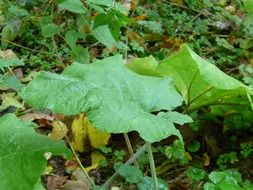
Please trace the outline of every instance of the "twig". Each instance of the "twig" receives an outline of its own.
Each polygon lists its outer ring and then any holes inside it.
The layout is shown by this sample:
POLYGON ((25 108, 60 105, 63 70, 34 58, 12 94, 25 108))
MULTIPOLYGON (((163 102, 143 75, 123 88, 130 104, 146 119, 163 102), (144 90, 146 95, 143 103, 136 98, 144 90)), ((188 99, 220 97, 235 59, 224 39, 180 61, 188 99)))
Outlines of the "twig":
POLYGON ((43 51, 41 51, 29 48, 21 45, 14 42, 8 41, 10 40, 1 40, 5 42, 13 45, 27 50, 34 52, 43 54, 48 55, 50 55, 58 58, 58 55, 56 55, 43 51))

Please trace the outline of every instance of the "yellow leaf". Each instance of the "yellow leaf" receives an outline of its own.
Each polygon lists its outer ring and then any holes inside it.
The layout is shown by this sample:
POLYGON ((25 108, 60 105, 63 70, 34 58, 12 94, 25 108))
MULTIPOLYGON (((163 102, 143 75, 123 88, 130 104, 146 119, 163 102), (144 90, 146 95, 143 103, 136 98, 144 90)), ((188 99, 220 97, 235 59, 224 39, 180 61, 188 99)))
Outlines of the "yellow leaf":
POLYGON ((222 6, 225 6, 227 4, 227 0, 221 0, 217 2, 219 3, 218 4, 222 6))
POLYGON ((72 137, 71 143, 75 151, 83 152, 87 146, 91 146, 94 148, 99 148, 103 146, 106 146, 110 137, 110 134, 108 133, 103 132, 93 127, 86 116, 84 114, 80 114, 79 116, 75 118, 73 122, 71 127, 73 136, 72 137))
POLYGON ((94 148, 100 148, 107 145, 108 141, 110 137, 110 134, 105 132, 103 132, 95 128, 89 123, 88 128, 88 136, 90 143, 90 145, 94 148))
POLYGON ((71 141, 71 145, 72 145, 75 151, 83 152, 84 151, 84 147, 86 143, 85 143, 87 140, 87 129, 88 119, 83 115, 85 114, 81 114, 73 120, 71 127, 72 132, 73 136, 71 141))
POLYGON ((210 164, 210 158, 208 154, 206 153, 204 153, 203 156, 203 161, 204 161, 203 165, 205 166, 209 166, 210 164))
POLYGON ((45 175, 48 175, 52 173, 53 169, 54 168, 50 165, 48 166, 47 166, 44 172, 45 175))
POLYGON ((5 109, 10 106, 13 106, 17 108, 24 109, 24 107, 22 103, 20 103, 15 95, 15 93, 4 93, 0 95, 2 100, 2 104, 0 106, 0 110, 1 110, 5 109))
POLYGON ((67 126, 62 122, 60 121, 53 121, 52 126, 53 127, 52 130, 51 134, 50 132, 48 136, 53 139, 59 140, 63 138, 67 134, 68 130, 67 126))
POLYGON ((99 163, 102 163, 100 162, 106 160, 106 159, 101 153, 97 151, 93 151, 91 154, 92 165, 88 167, 85 168, 86 172, 88 172, 95 169, 99 167, 99 163))
POLYGON ((191 161, 192 159, 192 158, 189 152, 185 152, 185 155, 187 159, 191 161))

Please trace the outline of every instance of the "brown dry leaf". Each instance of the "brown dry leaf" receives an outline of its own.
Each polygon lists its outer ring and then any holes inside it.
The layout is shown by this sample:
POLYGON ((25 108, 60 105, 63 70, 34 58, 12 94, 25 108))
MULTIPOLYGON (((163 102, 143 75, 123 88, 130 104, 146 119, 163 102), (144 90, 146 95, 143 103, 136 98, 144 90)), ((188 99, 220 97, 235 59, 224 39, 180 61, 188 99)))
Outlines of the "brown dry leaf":
MULTIPOLYGON (((54 114, 54 117, 58 120, 62 121, 65 120, 66 117, 62 114, 54 114)), ((64 123, 65 123, 65 122, 64 121, 64 123)))
POLYGON ((17 69, 13 69, 12 71, 16 77, 20 80, 24 77, 23 70, 20 68, 15 68, 17 69))
POLYGON ((68 172, 66 173, 70 173, 72 171, 76 170, 79 166, 78 162, 75 160, 70 160, 66 161, 65 166, 65 170, 68 172))
POLYGON ((178 38, 168 38, 170 37, 166 38, 164 43, 163 45, 164 47, 169 49, 173 47, 173 48, 178 49, 179 49, 184 42, 182 39, 178 38))
POLYGON ((95 169, 99 167, 99 163, 102 163, 100 162, 106 160, 106 158, 102 155, 103 154, 97 151, 93 151, 91 154, 92 165, 88 167, 85 168, 86 172, 90 172, 90 171, 95 169))
POLYGON ((90 29, 88 25, 84 25, 86 26, 83 26, 82 31, 85 33, 89 33, 90 31, 90 29))
POLYGON ((50 113, 46 112, 39 111, 35 111, 37 112, 27 113, 19 117, 21 120, 26 121, 30 121, 44 119, 49 121, 53 121, 54 120, 54 116, 50 115, 50 113))
POLYGON ((49 176, 47 180, 47 190, 54 190, 59 189, 59 187, 63 185, 63 184, 67 179, 69 177, 65 176, 49 176))
POLYGON ((50 121, 43 118, 41 120, 40 118, 37 122, 38 126, 38 128, 51 126, 52 123, 50 121))
POLYGON ((59 121, 53 121, 52 124, 52 132, 48 134, 49 137, 56 140, 59 140, 63 138, 67 135, 68 129, 67 127, 63 122, 59 121))
POLYGON ((140 21, 142 21, 146 19, 147 18, 149 17, 145 14, 142 15, 138 15, 140 16, 133 17, 133 19, 135 22, 140 21))
POLYGON ((90 145, 94 148, 99 148, 103 146, 107 145, 108 141, 109 141, 110 135, 109 133, 106 133, 94 128, 90 123, 88 119, 85 115, 86 114, 81 114, 73 120, 71 127, 72 132, 73 136, 71 142, 72 145, 75 151, 83 152, 88 145, 90 145))
POLYGON ((72 181, 68 180, 65 184, 66 185, 64 185, 59 189, 62 190, 88 190, 92 188, 87 188, 85 184, 82 183, 84 182, 78 181, 72 181))
POLYGON ((81 169, 78 169, 74 171, 72 175, 72 178, 76 180, 75 181, 73 180, 69 180, 59 189, 62 190, 88 190, 92 189, 92 185, 89 181, 84 173, 81 169))
POLYGON ((139 34, 135 32, 131 32, 128 36, 129 40, 134 40, 138 42, 139 43, 141 43, 143 39, 142 38, 139 34))

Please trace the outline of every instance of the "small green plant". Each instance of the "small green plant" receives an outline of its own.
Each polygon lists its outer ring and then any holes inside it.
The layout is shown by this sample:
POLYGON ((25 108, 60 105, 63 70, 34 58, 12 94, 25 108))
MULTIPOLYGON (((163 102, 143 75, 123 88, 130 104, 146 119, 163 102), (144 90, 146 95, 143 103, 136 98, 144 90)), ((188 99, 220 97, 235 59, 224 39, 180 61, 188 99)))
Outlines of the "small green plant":
POLYGON ((181 141, 175 140, 171 146, 167 146, 166 145, 165 150, 164 152, 168 159, 172 162, 178 161, 182 164, 187 164, 188 162, 188 158, 184 148, 184 146, 181 141))
POLYGON ((114 153, 114 158, 115 156, 114 160, 119 161, 123 161, 124 157, 126 156, 126 152, 123 150, 116 150, 114 153))
POLYGON ((189 167, 185 172, 185 175, 189 178, 191 179, 192 183, 192 189, 196 189, 197 185, 197 182, 201 181, 199 180, 203 180, 205 179, 207 174, 205 170, 193 167, 189 167))
POLYGON ((228 153, 220 155, 216 162, 219 167, 219 168, 223 170, 227 168, 228 164, 234 164, 239 161, 238 156, 237 158, 237 153, 235 152, 231 152, 229 153, 228 153))
POLYGON ((243 157, 246 158, 252 153, 253 153, 253 144, 249 143, 241 143, 240 145, 241 151, 240 152, 243 157))
POLYGON ((252 184, 246 180, 244 182, 242 179, 241 175, 238 171, 234 170, 227 170, 223 171, 214 171, 209 174, 208 177, 210 181, 210 182, 205 183, 204 188, 204 190, 225 190, 229 189, 242 190, 250 190, 253 188, 253 184, 252 184))
POLYGON ((187 148, 188 151, 191 152, 197 152, 200 148, 200 142, 196 140, 192 141, 192 142, 187 148))
POLYGON ((120 166, 118 170, 119 174, 120 175, 125 178, 126 181, 130 183, 137 183, 142 179, 143 175, 142 171, 138 168, 134 166, 124 165, 124 164, 120 166))
POLYGON ((207 175, 205 171, 205 170, 197 168, 191 167, 187 169, 185 173, 187 177, 189 177, 191 180, 196 181, 203 180, 206 176, 207 175))

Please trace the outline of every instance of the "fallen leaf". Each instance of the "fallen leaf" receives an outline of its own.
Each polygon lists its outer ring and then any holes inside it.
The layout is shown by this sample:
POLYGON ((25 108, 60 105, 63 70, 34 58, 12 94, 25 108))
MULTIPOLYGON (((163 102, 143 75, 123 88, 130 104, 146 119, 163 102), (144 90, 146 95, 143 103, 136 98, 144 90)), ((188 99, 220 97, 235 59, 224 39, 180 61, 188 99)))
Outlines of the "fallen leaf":
POLYGON ((53 139, 58 140, 62 139, 63 138, 67 135, 68 129, 67 127, 63 122, 59 121, 53 121, 52 124, 52 130, 51 134, 50 132, 48 136, 53 139))
POLYGON ((50 115, 50 113, 42 111, 35 111, 31 113, 27 113, 19 117, 21 120, 26 121, 30 121, 44 119, 49 121, 53 121, 54 120, 54 116, 52 115, 50 115))
POLYGON ((24 77, 24 76, 23 72, 21 68, 15 68, 17 69, 13 69, 12 71, 16 77, 20 80, 24 77))
POLYGON ((75 160, 70 160, 66 161, 65 165, 65 169, 67 173, 70 173, 78 168, 79 166, 78 162, 75 160))
POLYGON ((191 161, 192 159, 192 157, 190 153, 189 152, 185 152, 185 155, 187 159, 191 161))
POLYGON ((88 136, 90 143, 90 144, 93 148, 97 148, 97 149, 102 147, 106 145, 107 145, 108 141, 109 141, 110 135, 109 133, 103 132, 102 131, 95 128, 88 122, 87 128, 88 136))
POLYGON ((87 117, 85 120, 84 114, 80 114, 79 116, 74 119, 72 124, 71 127, 72 132, 73 136, 71 141, 71 145, 72 145, 75 151, 83 152, 85 144, 87 144, 87 128, 88 122, 87 117))
POLYGON ((0 58, 5 59, 13 59, 17 58, 16 54, 10 49, 6 49, 8 50, 2 51, 0 49, 0 58))
MULTIPOLYGON (((46 175, 48 175, 52 173, 53 171, 53 167, 50 165, 48 165, 45 170, 44 173, 46 175)), ((48 155, 45 153, 44 157, 48 160, 52 155, 53 154, 48 155)))
POLYGON ((72 175, 73 180, 69 180, 59 189, 62 190, 90 190, 92 188, 92 184, 89 181, 84 173, 81 169, 78 169, 74 171, 72 175))
POLYGON ((203 156, 204 161, 203 165, 205 166, 209 166, 210 164, 210 158, 208 154, 206 153, 204 153, 203 156))
POLYGON ((85 168, 86 172, 90 172, 90 171, 95 169, 99 167, 99 163, 102 163, 100 162, 106 160, 106 159, 101 153, 97 151, 93 151, 91 154, 92 165, 88 167, 85 168))
POLYGON ((120 188, 115 186, 114 186, 110 189, 113 190, 120 190, 120 188))
POLYGON ((35 71, 31 71, 28 75, 20 79, 22 83, 23 81, 25 83, 30 81, 36 77, 39 73, 40 72, 35 71))
POLYGON ((86 26, 83 26, 82 31, 85 33, 89 33, 90 31, 90 29, 88 25, 84 25, 86 26))
POLYGON ((47 179, 47 190, 55 190, 59 188, 59 187, 63 185, 63 183, 67 180, 67 176, 49 176, 47 179))
POLYGON ((90 123, 88 119, 85 115, 86 114, 81 114, 73 120, 71 128, 73 136, 71 142, 72 145, 75 151, 83 152, 87 146, 91 145, 94 148, 99 148, 103 146, 107 145, 108 141, 110 137, 110 134, 108 133, 103 132, 93 127, 90 123))
POLYGON ((92 188, 87 188, 86 185, 79 181, 72 181, 68 180, 65 185, 60 188, 60 190, 88 190, 92 188))
POLYGON ((133 19, 135 22, 140 21, 142 21, 148 18, 148 15, 144 14, 134 17, 133 18, 133 19))
POLYGON ((0 107, 0 110, 6 109, 7 107, 12 106, 17 108, 24 109, 24 108, 23 104, 20 103, 15 95, 15 93, 3 93, 0 97, 2 101, 2 103, 0 107))

